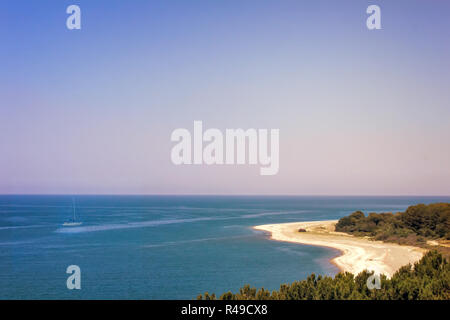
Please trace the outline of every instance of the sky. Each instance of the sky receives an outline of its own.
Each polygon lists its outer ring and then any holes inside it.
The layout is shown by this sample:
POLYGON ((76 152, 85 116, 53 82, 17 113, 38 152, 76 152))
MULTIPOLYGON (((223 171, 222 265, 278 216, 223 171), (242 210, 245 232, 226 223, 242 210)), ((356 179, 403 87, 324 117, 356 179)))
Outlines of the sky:
POLYGON ((348 0, 338 1, 263 0, 77 1, 45 1, 1 0, 0 9, 0 194, 272 194, 307 195, 450 195, 450 1, 381 1, 348 0), (278 175, 260 176, 259 165, 173 165, 170 155, 174 144, 169 137, 176 128, 192 129, 194 120, 201 120, 205 128, 280 129, 280 161, 278 175), (81 30, 68 30, 66 9, 71 3, 81 7, 81 30), (368 30, 366 9, 371 3, 381 7, 381 30, 368 30))

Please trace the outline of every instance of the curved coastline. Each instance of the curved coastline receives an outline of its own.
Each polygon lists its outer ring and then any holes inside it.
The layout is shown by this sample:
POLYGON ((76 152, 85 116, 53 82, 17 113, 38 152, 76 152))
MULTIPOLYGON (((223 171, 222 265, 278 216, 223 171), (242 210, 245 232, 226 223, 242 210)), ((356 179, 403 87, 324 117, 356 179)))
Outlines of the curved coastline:
POLYGON ((370 271, 374 271, 379 274, 384 274, 389 278, 401 267, 410 263, 412 264, 418 261, 427 250, 421 248, 371 240, 367 238, 356 237, 345 233, 336 232, 334 227, 338 220, 328 220, 326 221, 316 221, 261 225, 252 227, 253 229, 263 231, 270 233, 270 239, 280 241, 332 248, 341 251, 340 255, 330 260, 331 263, 335 265, 342 271, 352 272, 355 275, 366 269, 370 271), (299 232, 298 229, 303 229, 307 232, 299 232))

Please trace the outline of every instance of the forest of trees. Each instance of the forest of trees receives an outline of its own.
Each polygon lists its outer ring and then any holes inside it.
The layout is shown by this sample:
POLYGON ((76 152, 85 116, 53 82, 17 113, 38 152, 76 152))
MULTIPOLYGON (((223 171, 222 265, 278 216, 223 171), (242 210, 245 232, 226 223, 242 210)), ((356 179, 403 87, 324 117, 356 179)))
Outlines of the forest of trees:
MULTIPOLYGON (((450 300, 450 265, 448 259, 444 256, 448 256, 447 247, 440 247, 440 253, 436 250, 429 251, 422 259, 413 266, 407 265, 401 268, 389 279, 381 275, 381 289, 369 289, 367 285, 367 279, 372 275, 365 270, 356 276, 348 272, 340 273, 333 277, 312 274, 305 280, 297 281, 290 284, 282 284, 279 290, 270 291, 263 288, 259 289, 246 285, 240 289, 238 293, 227 292, 217 297, 222 300, 367 300, 450 300)), ((436 203, 428 205, 421 204, 409 207, 406 211, 394 214, 390 213, 371 213, 366 217, 363 212, 357 211, 346 217, 340 219, 336 225, 336 231, 344 232, 359 236, 368 236, 374 239, 405 244, 425 245, 427 240, 450 240, 450 203, 436 203)), ((216 295, 207 292, 199 295, 196 299, 217 300, 216 295)))
POLYGON ((394 214, 390 213, 371 213, 366 217, 363 212, 357 211, 346 217, 340 219, 336 225, 336 231, 344 232, 359 236, 368 236, 372 237, 376 240, 395 242, 403 244, 419 244, 432 239, 443 239, 450 240, 450 203, 437 203, 427 205, 421 204, 408 207, 406 211, 394 214))
MULTIPOLYGON (((418 262, 414 266, 408 265, 401 268, 389 279, 381 275, 381 289, 368 289, 367 280, 371 274, 366 271, 362 272, 356 276, 347 272, 338 274, 334 277, 310 275, 306 280, 298 281, 288 284, 282 284, 279 290, 270 291, 263 288, 257 289, 246 285, 240 289, 238 293, 227 292, 221 295, 218 299, 225 300, 351 300, 450 300, 450 264, 438 251, 430 251, 418 262)), ((196 299, 217 300, 216 294, 207 293, 200 295, 196 299)))

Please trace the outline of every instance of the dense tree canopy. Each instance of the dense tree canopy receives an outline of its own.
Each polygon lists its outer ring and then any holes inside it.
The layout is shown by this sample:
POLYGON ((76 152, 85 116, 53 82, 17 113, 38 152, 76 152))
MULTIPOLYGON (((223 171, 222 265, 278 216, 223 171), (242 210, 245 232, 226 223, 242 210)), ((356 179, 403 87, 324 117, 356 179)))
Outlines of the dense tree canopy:
POLYGON ((340 231, 362 236, 370 236, 377 240, 389 241, 413 244, 423 242, 427 239, 445 239, 450 240, 450 203, 437 203, 426 205, 422 204, 411 206, 404 212, 400 212, 395 214, 389 213, 371 213, 366 217, 361 211, 357 211, 346 217, 340 219, 336 225, 336 231, 340 231))

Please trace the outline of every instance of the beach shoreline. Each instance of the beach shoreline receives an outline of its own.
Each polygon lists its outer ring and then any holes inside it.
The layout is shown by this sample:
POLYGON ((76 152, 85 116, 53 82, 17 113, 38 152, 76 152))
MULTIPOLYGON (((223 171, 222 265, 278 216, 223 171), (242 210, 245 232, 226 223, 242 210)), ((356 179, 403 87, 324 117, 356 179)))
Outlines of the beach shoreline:
POLYGON ((384 274, 389 278, 401 267, 409 263, 413 264, 421 259, 427 249, 372 240, 368 238, 356 237, 348 234, 334 231, 337 220, 326 220, 324 221, 315 221, 273 224, 254 226, 253 229, 268 232, 271 240, 287 242, 331 248, 339 250, 342 253, 336 257, 331 259, 330 262, 338 267, 342 272, 350 272, 356 275, 364 270, 374 271, 378 274, 384 274), (302 228, 305 232, 298 232, 302 228))

